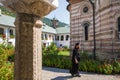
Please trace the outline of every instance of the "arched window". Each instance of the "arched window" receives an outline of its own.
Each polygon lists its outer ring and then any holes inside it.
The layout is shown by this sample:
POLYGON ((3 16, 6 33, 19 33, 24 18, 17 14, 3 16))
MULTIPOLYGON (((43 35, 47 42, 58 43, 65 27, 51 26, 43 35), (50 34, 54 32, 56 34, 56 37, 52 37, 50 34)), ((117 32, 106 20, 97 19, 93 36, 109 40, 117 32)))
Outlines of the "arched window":
POLYGON ((42 34, 42 40, 44 40, 44 34, 42 34))
POLYGON ((2 28, 0 28, 0 35, 4 34, 4 29, 2 28))
POLYGON ((49 40, 52 40, 52 35, 49 35, 49 40))
POLYGON ((59 37, 58 35, 56 40, 60 41, 59 40, 59 37))
POLYGON ((55 40, 55 36, 53 34, 52 36, 52 40, 55 40))
POLYGON ((61 37, 61 41, 63 41, 64 40, 64 36, 62 35, 61 37))
POLYGON ((69 38, 69 35, 66 35, 66 42, 69 38))
POLYGON ((45 34, 45 40, 49 39, 47 38, 47 34, 45 34))
POLYGON ((88 31, 89 23, 85 23, 83 24, 84 28, 84 32, 85 40, 88 40, 88 31))
POLYGON ((120 16, 118 19, 118 36, 120 40, 120 16))
POLYGON ((14 30, 10 29, 10 35, 13 35, 13 31, 14 30))

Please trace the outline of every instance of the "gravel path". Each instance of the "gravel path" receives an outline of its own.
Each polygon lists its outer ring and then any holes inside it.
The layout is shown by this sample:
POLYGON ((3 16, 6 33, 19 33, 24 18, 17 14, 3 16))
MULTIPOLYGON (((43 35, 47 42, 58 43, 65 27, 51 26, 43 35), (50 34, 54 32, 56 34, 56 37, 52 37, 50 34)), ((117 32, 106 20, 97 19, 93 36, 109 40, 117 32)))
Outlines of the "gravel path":
POLYGON ((82 77, 71 77, 70 73, 69 75, 69 70, 60 69, 56 68, 53 68, 43 67, 42 74, 42 80, 120 80, 120 75, 103 75, 90 73, 82 72, 80 72, 81 76, 82 77))

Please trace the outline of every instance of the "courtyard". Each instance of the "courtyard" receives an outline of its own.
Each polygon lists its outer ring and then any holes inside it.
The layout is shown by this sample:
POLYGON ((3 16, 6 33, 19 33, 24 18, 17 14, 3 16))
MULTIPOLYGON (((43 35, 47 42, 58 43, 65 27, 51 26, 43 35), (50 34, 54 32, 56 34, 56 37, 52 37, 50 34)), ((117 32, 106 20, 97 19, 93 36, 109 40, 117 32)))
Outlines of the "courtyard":
MULTIPOLYGON (((67 9, 70 13, 70 35, 65 33, 66 34, 64 37, 63 35, 53 36, 57 34, 54 34, 46 35, 47 31, 43 36, 43 40, 48 40, 47 38, 48 36, 51 40, 55 40, 56 36, 58 39, 56 40, 63 41, 63 40, 69 41, 70 39, 70 45, 69 49, 66 50, 71 51, 73 50, 76 43, 80 43, 80 51, 82 51, 82 55, 80 58, 80 64, 78 68, 81 71, 85 71, 80 73, 82 77, 72 77, 69 72, 69 70, 71 67, 71 61, 69 56, 62 55, 64 54, 69 55, 69 52, 63 52, 65 51, 59 52, 59 48, 63 48, 63 45, 59 42, 59 47, 54 46, 49 46, 46 48, 46 44, 44 41, 44 48, 41 44, 43 43, 41 41, 42 29, 46 27, 42 21, 42 18, 54 10, 58 7, 58 0, 28 0, 30 1, 24 0, 10 0, 12 1, 4 0, 0 0, 1 3, 6 7, 16 14, 16 17, 14 23, 16 31, 15 34, 15 51, 13 46, 6 44, 7 42, 8 44, 8 40, 9 39, 2 35, 11 36, 6 33, 11 32, 13 36, 14 35, 12 30, 8 29, 4 29, 2 28, 6 26, 6 23, 0 27, 2 27, 0 31, 2 36, 3 44, 0 45, 0 80, 120 80, 120 64, 119 60, 117 60, 120 56, 120 42, 119 44, 120 38, 120 14, 119 16, 120 11, 119 9, 120 5, 120 1, 116 0, 112 2, 109 0, 96 0, 98 1, 92 0, 67 0, 68 4, 67 9), (93 55, 85 55, 87 54, 83 51, 93 52, 93 55), (96 53, 98 54, 99 58, 96 58, 96 53), (11 57, 10 50, 12 54, 12 56, 11 57), (113 23, 114 24, 109 24, 109 23, 113 23), (44 67, 44 66, 48 66, 49 67, 44 67), (65 36, 67 37, 64 39, 65 36), (110 55, 105 55, 108 54, 110 55), (60 68, 62 69, 57 69, 60 68)), ((54 24, 58 24, 57 20, 56 18, 54 24)), ((50 25, 52 26, 51 27, 55 28, 59 26, 50 25)), ((65 31, 65 29, 59 29, 63 31, 59 31, 61 32, 65 31)), ((5 20, 1 19, 0 20, 3 20, 3 22, 7 22, 7 20, 4 21, 5 20)), ((59 32, 58 28, 56 31, 58 31, 59 32)), ((76 63, 78 64, 78 60, 76 63)), ((48 45, 50 45, 49 42, 48 45)))
POLYGON ((118 75, 107 75, 97 74, 84 72, 80 72, 81 76, 82 77, 71 77, 70 73, 69 75, 69 70, 55 68, 43 67, 42 72, 42 80, 120 80, 120 76, 118 75))

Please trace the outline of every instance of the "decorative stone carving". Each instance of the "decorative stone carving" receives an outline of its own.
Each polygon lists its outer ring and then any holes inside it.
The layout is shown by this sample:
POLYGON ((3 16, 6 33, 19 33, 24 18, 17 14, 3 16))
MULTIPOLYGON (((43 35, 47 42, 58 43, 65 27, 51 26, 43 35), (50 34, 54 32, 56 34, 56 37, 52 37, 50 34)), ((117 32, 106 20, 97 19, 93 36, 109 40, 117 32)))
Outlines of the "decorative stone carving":
POLYGON ((53 10, 57 7, 55 6, 58 6, 58 2, 57 4, 58 0, 0 0, 0 2, 4 4, 5 6, 11 10, 16 13, 24 13, 37 15, 41 17, 42 17, 48 14, 53 10))

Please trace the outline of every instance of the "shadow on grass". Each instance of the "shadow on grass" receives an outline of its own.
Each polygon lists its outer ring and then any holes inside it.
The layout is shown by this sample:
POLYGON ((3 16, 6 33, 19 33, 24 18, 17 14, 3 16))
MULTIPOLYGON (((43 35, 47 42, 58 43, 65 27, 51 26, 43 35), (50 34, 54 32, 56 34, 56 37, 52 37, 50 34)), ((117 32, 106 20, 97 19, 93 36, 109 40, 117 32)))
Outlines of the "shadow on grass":
POLYGON ((72 76, 59 76, 53 79, 50 80, 67 80, 73 78, 72 76))

